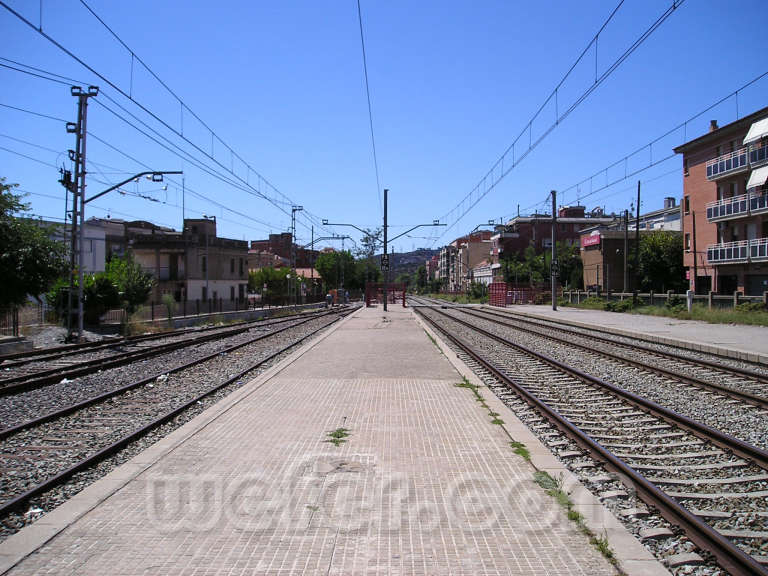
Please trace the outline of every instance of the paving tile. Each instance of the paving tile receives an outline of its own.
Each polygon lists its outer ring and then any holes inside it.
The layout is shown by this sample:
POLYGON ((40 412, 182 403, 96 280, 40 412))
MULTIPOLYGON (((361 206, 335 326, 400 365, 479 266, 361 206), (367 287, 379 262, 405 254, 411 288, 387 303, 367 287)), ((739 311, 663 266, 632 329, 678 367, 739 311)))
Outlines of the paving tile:
POLYGON ((380 310, 364 310, 267 382, 249 383, 226 410, 218 406, 214 420, 207 411, 178 431, 172 448, 158 460, 143 458, 144 470, 76 520, 14 568, 10 574, 296 574, 615 574, 614 570, 565 516, 562 510, 532 480, 532 467, 511 450, 506 432, 494 425, 468 389, 454 386, 461 379, 406 310, 390 313, 384 321, 380 310), (338 447, 329 442, 328 433, 343 426, 351 433, 338 447))

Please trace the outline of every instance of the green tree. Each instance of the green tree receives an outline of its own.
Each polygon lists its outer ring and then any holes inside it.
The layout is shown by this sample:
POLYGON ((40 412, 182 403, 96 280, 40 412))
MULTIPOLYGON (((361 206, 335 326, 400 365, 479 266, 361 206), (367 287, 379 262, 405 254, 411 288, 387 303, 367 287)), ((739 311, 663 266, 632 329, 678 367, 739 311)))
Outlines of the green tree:
POLYGON ((316 260, 315 265, 328 289, 333 289, 338 288, 342 278, 341 272, 343 268, 344 275, 343 278, 345 288, 360 288, 362 280, 356 276, 356 268, 354 259, 349 251, 341 252, 327 252, 320 254, 316 260))
POLYGON ((89 324, 94 325, 98 324, 101 316, 110 309, 118 307, 121 302, 119 289, 107 273, 85 275, 84 280, 83 299, 84 321, 89 324))
POLYGON ((261 294, 264 302, 276 303, 287 297, 288 290, 287 279, 291 272, 290 268, 285 267, 279 268, 264 267, 254 271, 249 274, 249 290, 261 294))
POLYGON ((640 290, 645 291, 653 290, 659 292, 664 292, 670 290, 681 292, 685 290, 686 283, 684 278, 683 255, 683 241, 681 233, 665 231, 654 231, 640 236, 639 262, 640 290))
POLYGON ((116 286, 128 312, 133 313, 137 307, 145 303, 148 299, 155 284, 155 280, 151 273, 144 272, 139 264, 135 262, 130 254, 123 258, 114 257, 107 263, 105 273, 112 283, 116 286))
POLYGON ((415 282, 418 293, 424 293, 427 287, 428 282, 426 266, 421 264, 417 269, 415 273, 415 282))
POLYGON ((356 260, 355 265, 356 272, 355 273, 355 277, 360 284, 360 288, 364 287, 366 282, 380 282, 382 275, 380 268, 372 258, 364 258, 356 260))
POLYGON ((21 196, 11 191, 18 185, 5 183, 5 178, 0 178, 0 278, 0 309, 22 304, 29 294, 37 299, 51 287, 58 277, 66 271, 66 246, 51 239, 48 230, 39 226, 30 220, 16 217, 15 215, 28 209, 29 205, 24 203, 21 196))
POLYGON ((580 250, 578 245, 571 245, 564 242, 557 242, 557 255, 559 267, 559 273, 560 283, 567 288, 580 288, 583 284, 583 265, 580 256, 580 250))

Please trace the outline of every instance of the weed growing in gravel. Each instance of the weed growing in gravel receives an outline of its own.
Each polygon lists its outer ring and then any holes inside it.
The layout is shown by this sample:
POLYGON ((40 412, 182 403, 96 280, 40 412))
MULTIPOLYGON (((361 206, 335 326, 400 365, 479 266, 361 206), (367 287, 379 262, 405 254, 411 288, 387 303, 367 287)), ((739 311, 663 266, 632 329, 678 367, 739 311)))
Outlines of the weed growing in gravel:
POLYGON ((336 446, 338 446, 346 442, 346 438, 350 435, 350 431, 347 429, 342 427, 328 433, 329 439, 325 441, 332 443, 336 446))
POLYGON ((576 524, 580 531, 589 537, 590 544, 594 546, 611 564, 616 565, 617 561, 612 550, 611 550, 607 539, 607 535, 597 536, 586 526, 584 517, 581 513, 574 509, 574 505, 570 498, 569 494, 563 490, 564 480, 562 472, 556 479, 544 471, 535 471, 533 481, 543 488, 547 494, 554 498, 557 503, 566 510, 568 519, 576 524))

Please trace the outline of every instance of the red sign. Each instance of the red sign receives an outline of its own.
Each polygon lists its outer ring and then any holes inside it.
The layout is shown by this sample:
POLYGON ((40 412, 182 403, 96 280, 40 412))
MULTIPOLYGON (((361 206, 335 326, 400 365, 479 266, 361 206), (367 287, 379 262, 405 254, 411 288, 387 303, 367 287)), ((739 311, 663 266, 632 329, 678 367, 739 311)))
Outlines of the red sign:
POLYGON ((581 237, 581 246, 586 247, 600 244, 601 236, 598 234, 594 235, 584 236, 581 237))

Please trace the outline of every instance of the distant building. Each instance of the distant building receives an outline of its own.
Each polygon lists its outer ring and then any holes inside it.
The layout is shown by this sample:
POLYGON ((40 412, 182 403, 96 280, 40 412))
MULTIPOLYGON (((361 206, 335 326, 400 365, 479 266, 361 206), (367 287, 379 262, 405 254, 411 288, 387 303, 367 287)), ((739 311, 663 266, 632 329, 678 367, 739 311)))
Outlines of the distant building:
MULTIPOLYGON (((664 201, 664 208, 644 214, 640 215, 640 230, 651 230, 682 231, 682 214, 681 207, 677 205, 674 197, 667 197, 664 201)), ((634 222, 630 222, 630 227, 634 229, 634 222)))
MULTIPOLYGON (((290 266, 292 246, 292 235, 289 231, 284 233, 270 234, 267 240, 252 240, 250 244, 250 249, 253 253, 258 254, 269 253, 278 256, 285 265, 290 266)), ((309 267, 313 265, 316 258, 319 253, 318 251, 306 248, 297 244, 295 247, 297 267, 309 267)), ((257 268, 262 266, 253 266, 257 268)))
POLYGON ((439 261, 440 257, 439 253, 428 260, 427 259, 425 263, 427 279, 429 281, 435 281, 438 277, 439 261))
MULTIPOLYGON (((632 276, 626 277, 626 287, 624 275, 625 246, 624 219, 620 218, 609 223, 583 229, 580 233, 580 253, 583 269, 583 280, 585 288, 616 292, 634 290, 636 279, 632 276)), ((662 232, 679 235, 681 214, 680 208, 672 196, 664 199, 664 208, 639 215, 640 236, 653 232, 662 232)), ((629 255, 633 253, 635 246, 635 234, 637 222, 630 214, 627 226, 627 243, 629 255)))
MULTIPOLYGON (((104 272, 106 263, 107 247, 105 232, 100 226, 94 224, 91 220, 86 220, 83 231, 84 241, 82 257, 84 274, 91 274, 104 272)), ((71 246, 71 228, 69 223, 54 222, 41 219, 28 219, 38 225, 50 231, 49 237, 53 240, 71 246)))
POLYGON ((737 121, 720 128, 713 119, 708 133, 677 147, 674 151, 683 155, 683 177, 682 228, 684 236, 684 261, 690 288, 700 294, 712 291, 727 295, 737 290, 747 295, 759 295, 768 290, 768 157, 768 106, 737 121))
POLYGON ((176 301, 191 300, 242 300, 246 298, 248 278, 248 245, 246 241, 217 237, 216 220, 200 219, 185 219, 183 232, 168 229, 127 226, 125 241, 137 262, 155 277, 156 283, 152 297, 157 302, 165 294, 171 294, 176 301))
MULTIPOLYGON (((528 216, 518 216, 508 221, 504 227, 496 231, 491 237, 489 260, 492 268, 494 281, 503 281, 501 266, 501 259, 511 254, 515 254, 521 260, 526 249, 531 245, 538 254, 551 248, 551 230, 552 218, 551 214, 536 214, 528 216)), ((558 218, 557 241, 573 245, 578 243, 581 230, 598 225, 616 222, 616 215, 605 216, 601 209, 597 208, 586 215, 584 206, 566 206, 558 209, 558 218)))
POLYGON ((487 286, 491 284, 493 280, 493 271, 490 262, 486 259, 475 266, 471 271, 471 281, 480 284, 487 286))
POLYGON ((478 231, 456 239, 448 245, 442 248, 439 254, 438 265, 438 279, 442 279, 444 289, 450 292, 463 291, 467 290, 471 281, 470 271, 481 262, 487 258, 490 248, 491 231, 478 231))

